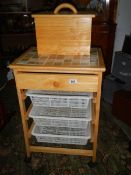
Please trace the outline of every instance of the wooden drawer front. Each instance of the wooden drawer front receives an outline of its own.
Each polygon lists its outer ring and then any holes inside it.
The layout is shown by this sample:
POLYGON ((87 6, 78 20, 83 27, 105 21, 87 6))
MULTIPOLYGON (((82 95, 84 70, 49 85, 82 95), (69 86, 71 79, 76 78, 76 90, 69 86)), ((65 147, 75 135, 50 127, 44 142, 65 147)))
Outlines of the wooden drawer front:
POLYGON ((17 74, 16 75, 16 82, 17 88, 23 89, 27 89, 46 90, 54 90, 73 91, 82 91, 97 92, 98 78, 96 75, 84 75, 66 74, 51 74, 33 73, 19 73, 17 74))

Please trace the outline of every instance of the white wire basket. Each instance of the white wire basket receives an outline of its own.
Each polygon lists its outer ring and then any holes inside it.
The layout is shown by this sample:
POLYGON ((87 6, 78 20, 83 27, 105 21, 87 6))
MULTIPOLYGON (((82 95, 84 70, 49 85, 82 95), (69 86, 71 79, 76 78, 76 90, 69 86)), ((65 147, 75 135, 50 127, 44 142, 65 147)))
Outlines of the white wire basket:
POLYGON ((28 90, 26 93, 27 96, 30 96, 31 100, 34 105, 41 105, 47 107, 62 107, 79 108, 87 108, 89 101, 92 97, 92 93, 83 93, 67 92, 60 92, 40 91, 28 90))
POLYGON ((87 126, 88 127, 84 129, 82 128, 77 128, 59 127, 55 127, 41 126, 35 125, 32 131, 32 135, 36 137, 37 141, 38 142, 51 143, 68 144, 85 145, 87 144, 88 139, 92 138, 91 137, 90 121, 87 126))
POLYGON ((74 128, 86 128, 88 123, 91 119, 92 114, 91 105, 91 101, 90 101, 87 108, 61 108, 49 107, 37 106, 33 106, 29 114, 29 117, 33 118, 34 121, 37 125, 50 126, 69 127, 74 128))

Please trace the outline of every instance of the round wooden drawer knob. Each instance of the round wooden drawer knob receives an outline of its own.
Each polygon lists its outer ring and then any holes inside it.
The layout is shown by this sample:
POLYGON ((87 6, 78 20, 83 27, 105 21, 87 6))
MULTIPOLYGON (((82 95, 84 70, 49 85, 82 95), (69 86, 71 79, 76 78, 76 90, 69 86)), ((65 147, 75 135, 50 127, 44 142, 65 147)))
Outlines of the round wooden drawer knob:
POLYGON ((56 81, 53 83, 54 87, 59 87, 59 82, 56 81))

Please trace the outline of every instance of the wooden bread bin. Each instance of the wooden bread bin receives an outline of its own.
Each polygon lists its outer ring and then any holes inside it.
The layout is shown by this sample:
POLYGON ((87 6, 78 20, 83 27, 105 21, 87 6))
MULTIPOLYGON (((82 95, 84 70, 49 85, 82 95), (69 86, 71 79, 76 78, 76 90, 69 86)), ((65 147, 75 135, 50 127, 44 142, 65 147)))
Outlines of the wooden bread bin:
POLYGON ((77 10, 71 5, 65 3, 55 9, 54 14, 36 14, 32 15, 34 19, 35 23, 36 36, 37 44, 38 55, 40 56, 52 54, 50 55, 90 55, 91 34, 92 19, 94 15, 81 14, 77 14, 77 10), (69 8, 74 11, 72 12, 75 14, 58 14, 58 12, 63 8, 69 8))

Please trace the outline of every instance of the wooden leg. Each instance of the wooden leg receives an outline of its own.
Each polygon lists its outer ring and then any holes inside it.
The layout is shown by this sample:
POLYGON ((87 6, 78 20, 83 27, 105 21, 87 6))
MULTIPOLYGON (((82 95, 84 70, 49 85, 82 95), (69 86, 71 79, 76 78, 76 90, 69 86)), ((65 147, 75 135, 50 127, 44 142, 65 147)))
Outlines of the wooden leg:
POLYGON ((99 73, 98 78, 98 87, 96 99, 95 111, 95 115, 94 118, 95 116, 94 121, 94 126, 93 130, 94 128, 93 135, 93 155, 92 162, 95 162, 96 161, 96 157, 97 143, 98 130, 99 124, 99 119, 100 105, 101 90, 102 75, 102 73, 99 73))
POLYGON ((94 133, 93 135, 94 131, 94 127, 95 115, 95 108, 96 102, 95 104, 93 100, 92 102, 92 116, 91 129, 91 138, 90 142, 93 143, 94 139, 94 133))
POLYGON ((21 114, 22 123, 23 127, 24 137, 26 149, 27 154, 27 158, 30 158, 30 149, 29 144, 30 146, 28 136, 28 128, 27 117, 25 105, 23 97, 23 90, 21 90, 17 88, 17 90, 19 102, 21 114))

